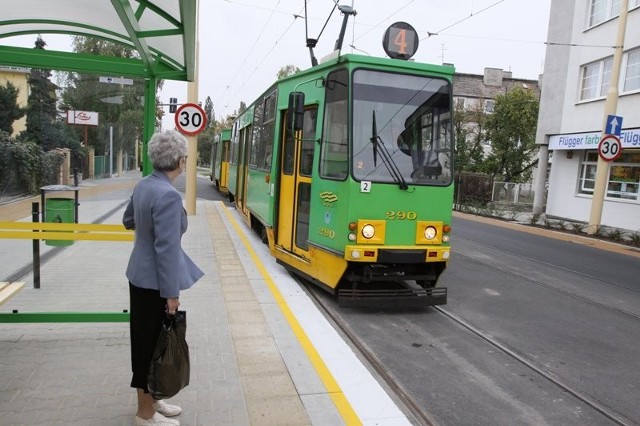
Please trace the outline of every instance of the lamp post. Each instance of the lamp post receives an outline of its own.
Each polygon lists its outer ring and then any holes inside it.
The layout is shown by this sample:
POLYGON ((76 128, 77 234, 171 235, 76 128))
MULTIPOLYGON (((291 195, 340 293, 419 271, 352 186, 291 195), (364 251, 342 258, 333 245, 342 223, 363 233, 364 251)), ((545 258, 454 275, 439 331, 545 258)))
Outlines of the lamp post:
MULTIPOLYGON (((628 11, 628 0, 622 0, 620 6, 621 8, 619 18, 615 49, 614 51, 611 75, 605 106, 603 125, 603 137, 605 133, 606 123, 608 115, 615 115, 618 99, 618 87, 620 71, 622 59, 628 11)), ((606 192, 609 174, 610 164, 599 156, 597 161, 595 182, 594 186, 589 223, 587 229, 587 233, 593 235, 597 233, 600 227, 604 200, 606 192)))

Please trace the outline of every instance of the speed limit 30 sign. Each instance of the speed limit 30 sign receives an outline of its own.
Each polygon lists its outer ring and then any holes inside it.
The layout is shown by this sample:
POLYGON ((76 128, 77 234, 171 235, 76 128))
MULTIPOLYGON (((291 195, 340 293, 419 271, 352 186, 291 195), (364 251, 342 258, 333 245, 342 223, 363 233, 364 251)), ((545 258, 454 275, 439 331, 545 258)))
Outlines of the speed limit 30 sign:
POLYGON ((619 138, 614 135, 605 135, 601 140, 598 146, 598 151, 600 156, 603 160, 608 162, 613 161, 621 155, 622 150, 622 146, 619 138))
POLYGON ((203 109, 198 104, 190 103, 182 104, 176 111, 175 116, 175 125, 179 132, 188 136, 192 136, 196 135, 204 130, 206 123, 206 115, 203 109))

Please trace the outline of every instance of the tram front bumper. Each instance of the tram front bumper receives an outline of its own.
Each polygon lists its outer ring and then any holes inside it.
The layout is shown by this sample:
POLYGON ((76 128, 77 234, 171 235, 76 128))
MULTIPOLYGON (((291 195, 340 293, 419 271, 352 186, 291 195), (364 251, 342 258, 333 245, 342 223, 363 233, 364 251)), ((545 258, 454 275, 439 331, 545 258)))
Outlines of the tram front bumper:
POLYGON ((344 255, 344 259, 351 262, 378 263, 405 263, 439 262, 448 261, 450 254, 450 247, 446 246, 412 247, 395 247, 391 248, 387 246, 373 246, 349 245, 345 247, 344 255))

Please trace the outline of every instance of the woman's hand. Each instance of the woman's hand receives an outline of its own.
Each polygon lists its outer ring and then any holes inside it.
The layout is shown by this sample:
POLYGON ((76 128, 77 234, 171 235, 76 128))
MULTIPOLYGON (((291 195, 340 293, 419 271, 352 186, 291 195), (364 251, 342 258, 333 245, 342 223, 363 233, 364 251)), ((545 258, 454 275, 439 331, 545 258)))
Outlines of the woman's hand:
POLYGON ((167 298, 166 310, 167 314, 171 315, 175 315, 177 311, 180 304, 179 300, 176 296, 176 298, 167 298))

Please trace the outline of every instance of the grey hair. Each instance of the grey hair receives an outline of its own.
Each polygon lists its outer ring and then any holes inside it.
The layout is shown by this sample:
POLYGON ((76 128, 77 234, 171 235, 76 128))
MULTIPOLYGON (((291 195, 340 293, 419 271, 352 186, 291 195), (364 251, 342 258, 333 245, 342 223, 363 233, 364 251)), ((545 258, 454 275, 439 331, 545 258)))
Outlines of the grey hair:
POLYGON ((165 171, 170 171, 178 168, 180 158, 187 156, 188 151, 186 138, 181 134, 174 130, 164 130, 166 131, 157 132, 152 136, 148 145, 148 154, 154 169, 165 171))

